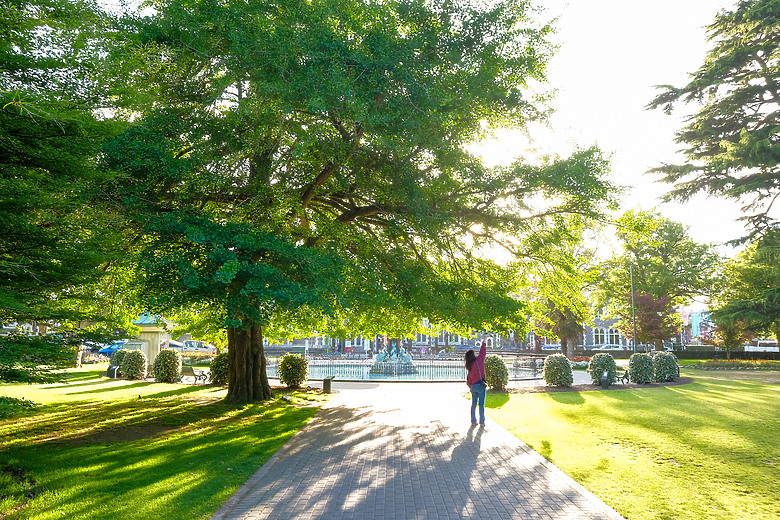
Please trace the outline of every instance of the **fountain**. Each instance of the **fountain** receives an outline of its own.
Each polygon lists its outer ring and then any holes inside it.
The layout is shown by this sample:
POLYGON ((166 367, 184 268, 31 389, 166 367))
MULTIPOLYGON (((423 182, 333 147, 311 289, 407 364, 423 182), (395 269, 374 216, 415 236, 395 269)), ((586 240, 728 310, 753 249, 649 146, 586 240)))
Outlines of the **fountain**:
POLYGON ((396 339, 392 339, 389 345, 384 348, 383 351, 377 354, 374 363, 369 372, 372 375, 390 375, 395 376, 399 375, 416 374, 417 370, 412 361, 412 356, 407 352, 405 348, 401 347, 396 339))

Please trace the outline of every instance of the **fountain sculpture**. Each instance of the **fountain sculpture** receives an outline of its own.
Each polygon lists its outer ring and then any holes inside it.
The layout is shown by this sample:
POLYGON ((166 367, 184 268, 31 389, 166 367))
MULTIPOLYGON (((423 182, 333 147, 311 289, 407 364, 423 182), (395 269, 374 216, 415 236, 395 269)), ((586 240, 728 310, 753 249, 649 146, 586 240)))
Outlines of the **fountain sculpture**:
POLYGON ((417 371, 412 361, 412 356, 407 352, 405 348, 401 347, 396 339, 392 339, 389 345, 376 355, 375 361, 370 370, 370 374, 393 375, 415 374, 417 371))

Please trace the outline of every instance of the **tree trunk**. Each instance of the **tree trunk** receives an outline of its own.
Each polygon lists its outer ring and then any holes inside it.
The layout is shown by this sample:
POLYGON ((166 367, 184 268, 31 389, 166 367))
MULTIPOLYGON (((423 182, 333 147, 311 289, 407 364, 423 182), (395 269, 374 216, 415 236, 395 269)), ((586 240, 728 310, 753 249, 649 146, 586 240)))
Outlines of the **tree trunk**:
POLYGON ((260 325, 253 325, 249 329, 233 328, 228 328, 228 357, 229 361, 228 374, 228 390, 226 401, 234 403, 243 403, 266 400, 273 398, 273 392, 268 382, 266 371, 266 363, 262 344, 262 330, 260 325))

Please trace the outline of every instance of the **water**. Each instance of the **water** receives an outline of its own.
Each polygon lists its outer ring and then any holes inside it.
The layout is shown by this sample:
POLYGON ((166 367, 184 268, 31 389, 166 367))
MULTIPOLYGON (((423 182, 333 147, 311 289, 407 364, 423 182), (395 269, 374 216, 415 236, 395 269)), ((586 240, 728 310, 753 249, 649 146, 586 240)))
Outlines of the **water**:
MULTIPOLYGON (((417 373, 409 373, 408 367, 398 362, 398 370, 391 374, 371 374, 371 369, 374 364, 373 360, 316 360, 308 360, 309 368, 309 380, 320 380, 327 376, 333 376, 338 379, 343 380, 390 381, 465 381, 466 371, 462 361, 430 360, 416 360, 412 363, 417 373)), ((509 380, 534 379, 540 377, 540 372, 527 366, 518 366, 508 365, 509 380)), ((267 377, 272 378, 278 378, 278 361, 270 360, 267 364, 267 377)))

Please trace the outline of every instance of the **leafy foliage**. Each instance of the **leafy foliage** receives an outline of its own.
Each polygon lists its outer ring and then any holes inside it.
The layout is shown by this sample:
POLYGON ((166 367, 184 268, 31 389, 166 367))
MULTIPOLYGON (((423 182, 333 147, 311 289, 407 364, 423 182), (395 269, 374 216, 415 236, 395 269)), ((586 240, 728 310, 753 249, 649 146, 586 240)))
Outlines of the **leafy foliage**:
POLYGON ((227 352, 223 352, 214 357, 210 363, 209 372, 210 383, 223 386, 228 384, 228 374, 229 360, 227 352))
POLYGON ((554 354, 546 357, 543 368, 543 377, 546 383, 551 386, 570 387, 573 383, 573 376, 571 362, 562 354, 554 354))
POLYGON ((634 353, 630 358, 628 367, 629 375, 629 379, 632 383, 643 384, 654 382, 654 366, 652 357, 648 354, 644 353, 634 353))
POLYGON ((20 322, 54 320, 61 322, 89 317, 105 321, 109 293, 92 289, 106 272, 97 268, 116 256, 121 235, 110 202, 99 189, 101 184, 113 178, 113 173, 98 166, 95 159, 102 143, 117 133, 117 123, 95 115, 105 93, 96 73, 101 54, 105 57, 109 21, 94 3, 77 0, 20 1, 0 4, 0 14, 4 20, 0 32, 0 213, 4 228, 0 254, 0 320, 20 322))
POLYGON ((484 365, 485 369, 486 380, 489 387, 501 390, 505 389, 508 382, 509 376, 507 367, 502 358, 496 355, 490 355, 486 356, 484 365))
POLYGON ((121 374, 128 379, 134 380, 137 379, 144 379, 147 377, 148 369, 148 360, 146 354, 140 350, 128 350, 126 354, 122 359, 120 367, 121 374))
POLYGON ((305 358, 297 354, 288 353, 280 358, 278 370, 280 382, 291 388, 298 388, 308 378, 308 364, 305 358))
POLYGON ((156 381, 161 382, 173 383, 179 381, 181 377, 182 360, 179 352, 172 349, 163 349, 158 354, 153 364, 153 371, 156 381))
POLYGON ((623 245, 624 252, 611 258, 597 267, 594 274, 597 285, 593 295, 598 308, 608 307, 609 314, 621 318, 617 326, 626 337, 633 338, 633 314, 637 317, 637 343, 654 343, 658 345, 679 330, 679 318, 674 307, 686 304, 695 296, 711 294, 714 284, 713 279, 720 259, 712 246, 694 242, 683 225, 664 218, 654 213, 628 211, 619 219, 617 235, 623 245), (634 308, 632 311, 632 293, 634 297, 634 308))
POLYGON ((718 329, 717 333, 725 349, 729 352, 754 336, 773 335, 780 340, 780 231, 771 231, 748 246, 733 259, 726 263, 724 267, 715 307, 712 312, 712 317, 718 329))
POLYGON ((664 175, 663 180, 676 185, 669 195, 670 199, 686 200, 701 192, 739 200, 752 197, 744 207, 745 212, 759 210, 743 218, 753 225, 756 233, 778 224, 777 219, 770 216, 769 212, 780 191, 780 169, 778 165, 778 119, 780 115, 780 42, 777 35, 780 30, 780 4, 775 0, 741 0, 733 11, 723 11, 708 28, 712 47, 703 64, 684 87, 663 86, 664 91, 650 104, 650 108, 662 108, 669 114, 676 102, 697 103, 702 107, 677 134, 677 141, 689 145, 685 152, 689 160, 684 165, 665 165, 654 170, 664 175))
POLYGON ((111 354, 109 363, 113 366, 121 366, 124 358, 129 351, 121 348, 111 354))
POLYGON ((622 334, 629 338, 633 339, 633 318, 636 317, 637 333, 636 344, 651 344, 660 345, 677 331, 680 330, 681 320, 675 309, 671 306, 669 297, 655 297, 649 294, 634 293, 635 314, 627 313, 625 308, 618 313, 621 319, 618 326, 622 334))
POLYGON ((56 374, 52 373, 54 369, 66 367, 72 363, 78 345, 71 340, 58 335, 29 335, 18 333, 14 333, 4 336, 0 336, 0 381, 37 382, 56 380, 56 374))
POLYGON ((263 368, 262 339, 267 330, 324 331, 344 328, 356 333, 407 333, 409 325, 427 317, 436 327, 524 331, 528 306, 509 295, 522 282, 525 266, 556 256, 555 243, 574 234, 567 217, 598 218, 615 189, 605 178, 608 163, 598 149, 580 150, 569 158, 530 165, 519 160, 511 166, 489 169, 462 147, 491 127, 524 125, 546 113, 546 100, 529 89, 530 83, 542 80, 551 49, 548 26, 537 23, 527 0, 503 0, 490 4, 413 0, 381 2, 316 0, 294 5, 283 2, 182 2, 158 0, 151 15, 127 20, 129 44, 115 58, 129 72, 118 79, 130 93, 128 108, 139 114, 135 124, 103 149, 106 166, 125 175, 113 193, 143 237, 142 285, 149 305, 161 313, 188 307, 206 308, 216 327, 227 328, 231 356, 228 399, 239 403, 271 396, 263 368), (502 245, 519 259, 517 265, 502 266, 478 256, 480 247, 502 245))
POLYGON ((659 382, 675 381, 678 376, 678 360, 675 355, 670 352, 660 351, 655 351, 650 353, 653 363, 654 381, 659 382))
POLYGON ((19 399, 5 396, 0 396, 0 419, 8 419, 25 413, 34 410, 38 405, 32 401, 24 398, 19 399))
POLYGON ((601 378, 604 371, 608 371, 608 384, 615 384, 617 380, 617 365, 613 357, 607 353, 596 353, 590 360, 588 363, 587 370, 593 384, 601 384, 601 378))

